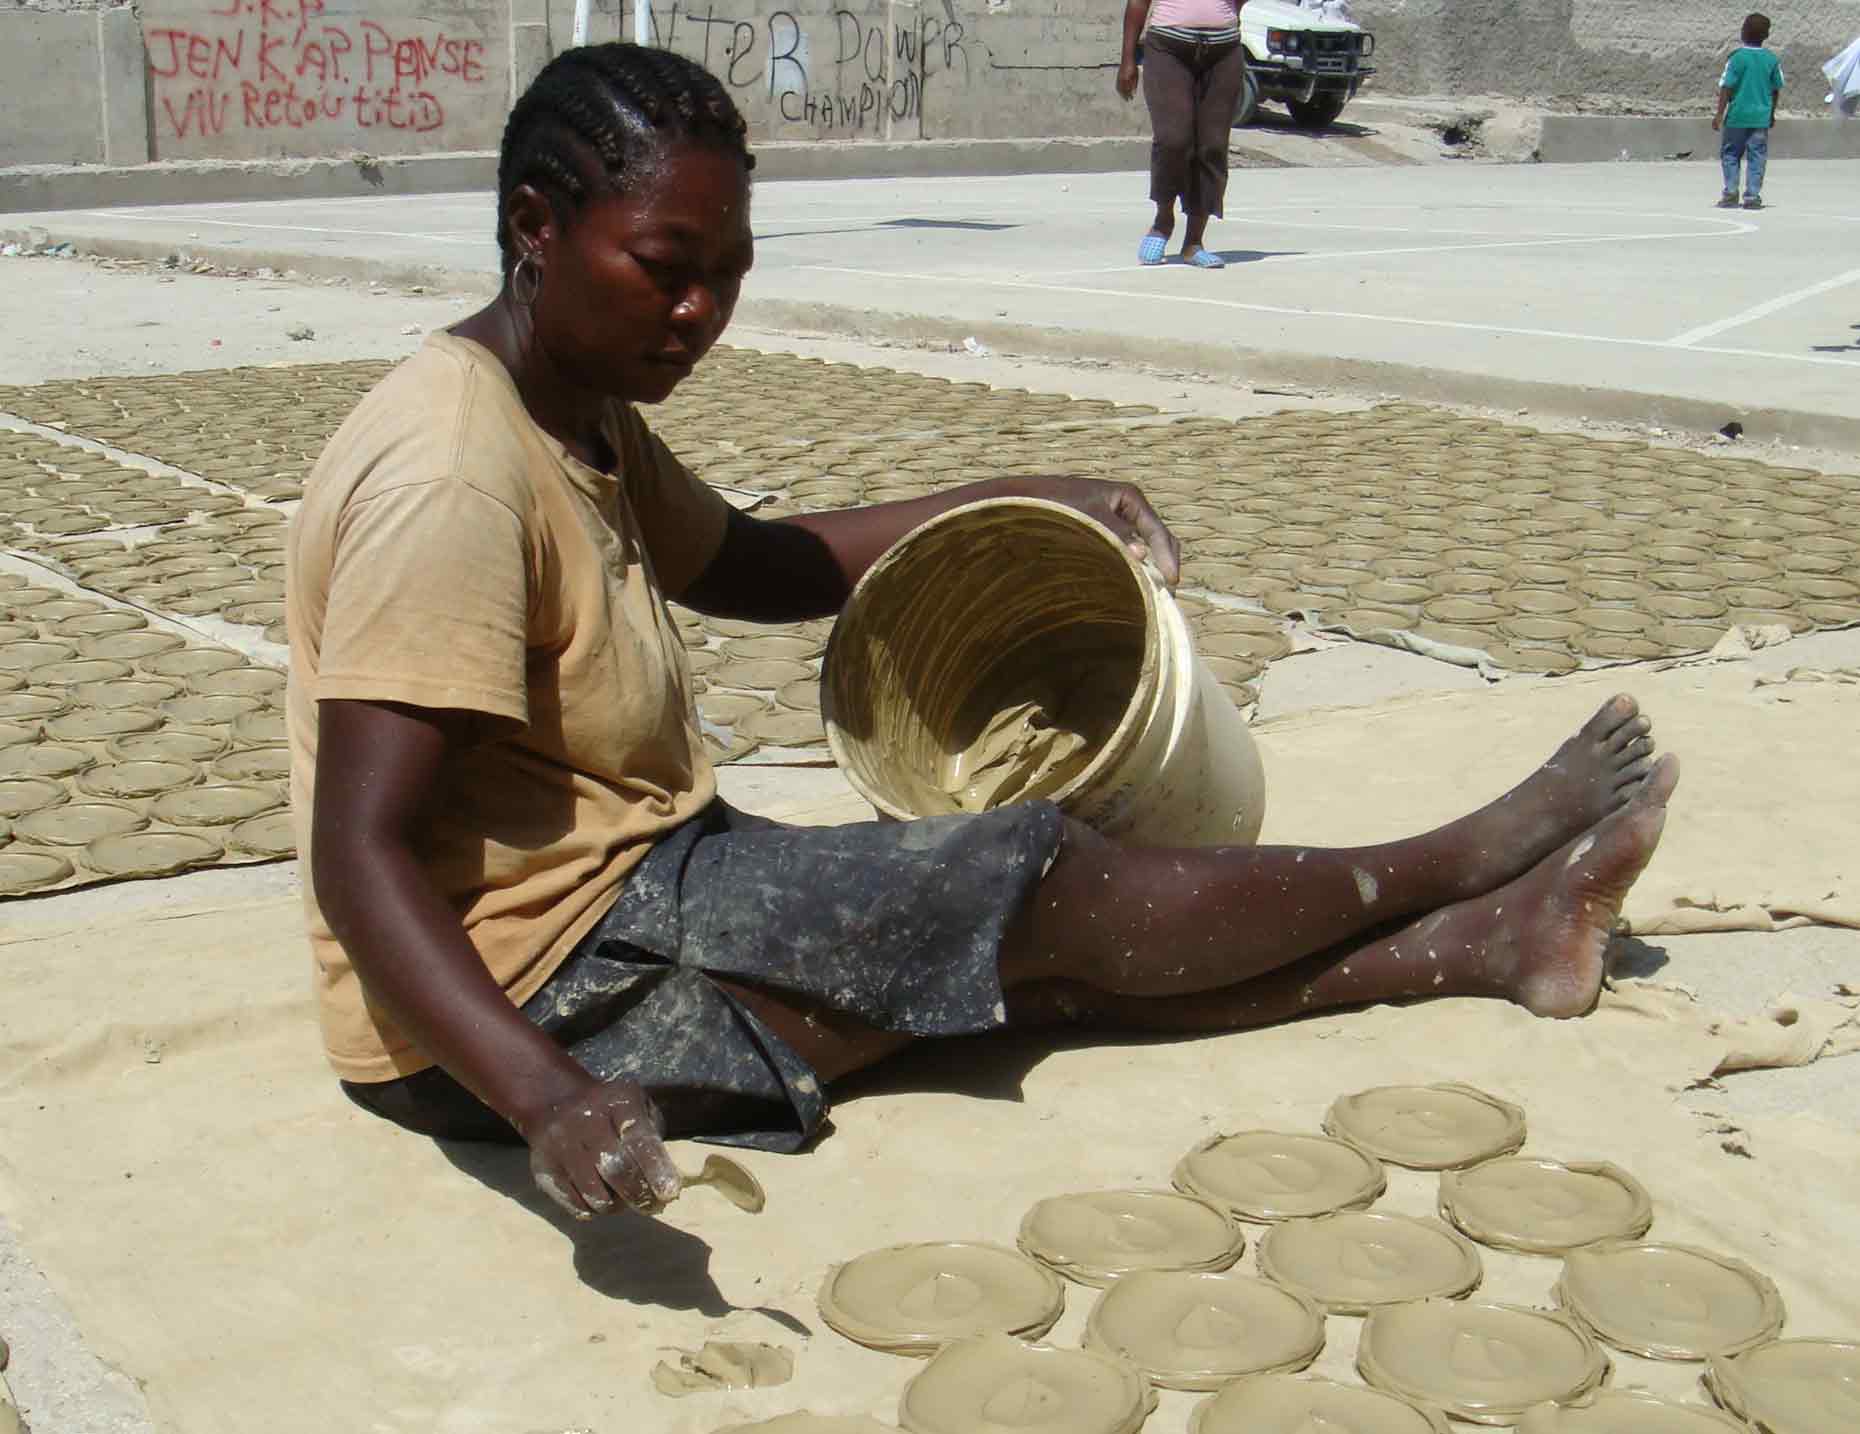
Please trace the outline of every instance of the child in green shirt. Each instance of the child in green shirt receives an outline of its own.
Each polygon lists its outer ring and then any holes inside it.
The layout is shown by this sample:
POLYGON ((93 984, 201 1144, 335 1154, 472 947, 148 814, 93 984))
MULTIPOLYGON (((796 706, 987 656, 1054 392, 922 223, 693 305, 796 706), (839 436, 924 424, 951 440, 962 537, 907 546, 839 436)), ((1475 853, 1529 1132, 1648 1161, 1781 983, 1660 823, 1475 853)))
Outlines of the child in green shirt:
POLYGON ((1741 198, 1743 209, 1762 209, 1761 190, 1767 162, 1769 130, 1773 123, 1776 100, 1783 85, 1783 72, 1776 56, 1764 48, 1772 27, 1769 17, 1753 12, 1743 22, 1740 48, 1731 55, 1720 80, 1713 129, 1722 133, 1721 154, 1724 182, 1719 208, 1736 208, 1740 201, 1740 166, 1747 162, 1741 198))

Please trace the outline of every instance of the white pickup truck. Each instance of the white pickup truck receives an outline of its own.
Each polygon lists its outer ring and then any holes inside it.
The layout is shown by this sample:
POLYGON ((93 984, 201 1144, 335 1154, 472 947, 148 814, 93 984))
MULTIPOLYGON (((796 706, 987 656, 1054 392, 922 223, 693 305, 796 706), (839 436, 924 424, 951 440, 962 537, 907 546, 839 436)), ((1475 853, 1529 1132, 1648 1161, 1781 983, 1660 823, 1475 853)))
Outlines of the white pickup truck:
POLYGON ((1235 119, 1236 126, 1251 123, 1262 100, 1283 101, 1297 124, 1319 130, 1334 122, 1373 68, 1365 63, 1374 53, 1374 37, 1351 19, 1347 0, 1246 0, 1240 10, 1241 39, 1246 54, 1247 78, 1235 119))

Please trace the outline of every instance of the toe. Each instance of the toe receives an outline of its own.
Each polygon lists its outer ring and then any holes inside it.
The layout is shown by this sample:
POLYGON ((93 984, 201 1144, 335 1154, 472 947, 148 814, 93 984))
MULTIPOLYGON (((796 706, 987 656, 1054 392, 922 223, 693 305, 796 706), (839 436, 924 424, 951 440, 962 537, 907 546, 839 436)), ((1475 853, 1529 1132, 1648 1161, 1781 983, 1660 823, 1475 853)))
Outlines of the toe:
POLYGON ((1634 802, 1653 806, 1664 806, 1676 788, 1680 774, 1679 758, 1674 754, 1667 753, 1652 764, 1647 776, 1635 794, 1634 802))
POLYGON ((1599 740, 1609 738, 1638 716, 1639 710, 1636 700, 1630 694, 1622 693, 1611 698, 1599 708, 1587 725, 1587 730, 1599 740))
POLYGON ((1619 799, 1631 794, 1631 789, 1644 781, 1653 766, 1653 760, 1650 754, 1630 762, 1617 772, 1613 786, 1614 795, 1619 799))
POLYGON ((1652 722, 1643 715, 1637 715, 1630 720, 1623 723, 1608 737, 1608 744, 1611 751, 1618 754, 1626 751, 1642 740, 1651 740, 1652 722))

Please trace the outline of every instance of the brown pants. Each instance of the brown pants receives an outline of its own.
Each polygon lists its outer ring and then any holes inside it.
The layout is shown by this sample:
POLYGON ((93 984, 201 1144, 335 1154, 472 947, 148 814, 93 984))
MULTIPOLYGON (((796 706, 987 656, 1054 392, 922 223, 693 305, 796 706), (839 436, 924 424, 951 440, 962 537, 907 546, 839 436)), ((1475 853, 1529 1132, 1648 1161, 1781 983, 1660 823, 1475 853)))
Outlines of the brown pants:
POLYGON ((1151 200, 1159 205, 1174 204, 1178 195, 1187 214, 1222 216, 1228 169, 1228 140, 1244 80, 1244 57, 1237 41, 1216 45, 1192 44, 1162 35, 1146 39, 1142 78, 1144 95, 1152 119, 1151 200))

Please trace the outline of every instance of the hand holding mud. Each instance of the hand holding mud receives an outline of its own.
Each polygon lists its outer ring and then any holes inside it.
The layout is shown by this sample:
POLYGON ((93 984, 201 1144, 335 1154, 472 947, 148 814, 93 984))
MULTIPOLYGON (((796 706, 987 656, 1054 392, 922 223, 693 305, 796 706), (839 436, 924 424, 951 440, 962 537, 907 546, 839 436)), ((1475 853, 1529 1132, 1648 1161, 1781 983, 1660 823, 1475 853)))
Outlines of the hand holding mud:
POLYGON ((655 1215, 679 1195, 683 1183, 662 1140, 663 1117, 640 1085, 627 1079, 608 1082, 590 1081, 586 1088, 547 1108, 538 1120, 521 1127, 531 1150, 531 1173, 538 1187, 575 1218, 584 1220, 623 1207, 655 1215))

